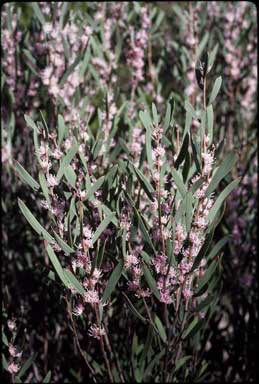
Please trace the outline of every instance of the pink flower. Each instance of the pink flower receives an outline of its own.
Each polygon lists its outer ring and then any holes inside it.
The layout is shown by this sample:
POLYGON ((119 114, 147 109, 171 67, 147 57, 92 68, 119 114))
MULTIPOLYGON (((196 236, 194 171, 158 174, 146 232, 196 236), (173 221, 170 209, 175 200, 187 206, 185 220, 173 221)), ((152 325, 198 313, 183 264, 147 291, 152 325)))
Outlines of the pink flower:
POLYGON ((13 363, 15 362, 10 362, 8 365, 8 369, 7 367, 8 372, 12 374, 16 374, 20 369, 20 365, 13 363))
POLYGON ((16 321, 14 320, 8 320, 7 323, 7 325, 10 331, 14 331, 16 328, 16 321))
POLYGON ((84 311, 84 307, 81 303, 77 305, 74 309, 72 313, 76 316, 80 316, 83 312, 84 311))
POLYGON ((101 336, 105 335, 105 331, 104 328, 101 328, 96 325, 96 324, 92 324, 88 332, 89 336, 94 337, 92 338, 100 339, 101 337, 101 336))
POLYGON ((47 183, 49 187, 54 187, 58 185, 58 181, 57 181, 56 177, 52 176, 54 175, 50 175, 48 176, 47 177, 47 183))
POLYGON ((167 304, 171 304, 172 302, 172 298, 171 298, 169 290, 165 290, 167 291, 161 291, 160 294, 160 301, 167 304))
POLYGON ((84 295, 84 301, 87 303, 92 303, 90 304, 99 303, 100 301, 99 296, 97 291, 93 290, 88 290, 84 295))
POLYGON ((125 264, 125 268, 128 269, 133 265, 139 264, 138 263, 138 259, 135 255, 131 254, 128 254, 126 258, 125 264))

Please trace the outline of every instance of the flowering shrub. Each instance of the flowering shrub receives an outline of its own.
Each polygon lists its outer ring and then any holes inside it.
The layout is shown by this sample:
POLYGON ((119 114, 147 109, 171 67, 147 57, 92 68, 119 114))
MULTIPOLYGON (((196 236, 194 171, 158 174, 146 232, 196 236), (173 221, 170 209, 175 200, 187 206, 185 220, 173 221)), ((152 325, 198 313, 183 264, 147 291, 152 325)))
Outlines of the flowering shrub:
MULTIPOLYGON (((77 373, 71 367, 70 374, 78 381, 86 377, 94 381, 201 381, 209 375, 205 351, 214 335, 209 332, 210 324, 217 317, 222 278, 230 269, 222 269, 224 249, 230 249, 236 260, 238 252, 234 247, 240 238, 240 229, 253 213, 248 211, 245 219, 231 208, 231 199, 225 209, 225 200, 231 193, 242 196, 249 180, 247 175, 239 186, 235 165, 240 145, 249 140, 249 133, 241 132, 242 123, 252 124, 255 107, 255 85, 256 77, 253 33, 239 37, 237 50, 233 43, 239 32, 234 23, 240 12, 245 12, 241 28, 254 31, 253 7, 244 2, 239 11, 236 5, 191 3, 184 10, 175 3, 169 15, 156 5, 134 3, 39 3, 13 3, 3 8, 3 93, 6 97, 2 107, 3 124, 2 155, 4 170, 2 182, 4 191, 13 198, 3 200, 3 208, 6 215, 3 234, 6 250, 16 232, 21 234, 13 251, 5 253, 8 259, 16 262, 22 275, 33 270, 33 281, 42 282, 38 296, 46 295, 46 304, 51 302, 52 336, 47 335, 44 344, 44 366, 37 370, 32 352, 23 368, 20 352, 16 350, 15 337, 4 339, 7 350, 4 367, 12 375, 12 380, 20 380, 32 364, 37 381, 50 379, 46 362, 49 340, 65 334, 69 345, 68 324, 74 338, 73 364, 86 363, 77 373), (242 57, 244 49, 243 40, 249 45, 249 69, 242 57), (213 38, 216 32, 227 41, 222 51, 222 40, 215 46, 213 38), (218 32, 215 18, 227 27, 218 32), (19 210, 19 223, 12 219, 17 213, 17 195, 19 210), (26 249, 24 256, 20 255, 20 246, 26 249), (34 231, 21 218, 21 212, 34 231), (229 65, 222 69, 222 60, 229 65), (227 136, 224 151, 223 136, 227 136)), ((53 380, 63 380, 62 367, 55 370, 53 380)), ((21 304, 27 298, 19 294, 21 304)), ((252 169, 251 183, 255 182, 252 169)), ((60 351, 61 340, 56 352, 60 351)))

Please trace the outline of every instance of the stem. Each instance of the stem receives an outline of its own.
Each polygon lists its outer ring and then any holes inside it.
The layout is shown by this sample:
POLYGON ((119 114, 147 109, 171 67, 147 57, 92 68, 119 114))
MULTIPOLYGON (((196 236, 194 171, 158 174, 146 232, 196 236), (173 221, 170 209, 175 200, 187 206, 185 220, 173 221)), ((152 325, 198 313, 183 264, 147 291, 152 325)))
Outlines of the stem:
POLYGON ((80 345, 80 344, 76 328, 72 314, 71 305, 66 296, 65 301, 66 299, 68 313, 70 318, 73 330, 74 335, 76 340, 76 343, 81 355, 83 358, 88 368, 92 374, 93 376, 93 381, 96 382, 96 380, 94 376, 95 373, 93 369, 89 363, 80 345))
MULTIPOLYGON (((101 349, 105 362, 108 372, 108 374, 110 382, 114 382, 113 377, 111 370, 110 364, 104 347, 103 337, 101 334, 100 339, 100 343, 101 349)), ((98 325, 101 329, 101 324, 100 320, 97 306, 95 304, 95 312, 98 325)))

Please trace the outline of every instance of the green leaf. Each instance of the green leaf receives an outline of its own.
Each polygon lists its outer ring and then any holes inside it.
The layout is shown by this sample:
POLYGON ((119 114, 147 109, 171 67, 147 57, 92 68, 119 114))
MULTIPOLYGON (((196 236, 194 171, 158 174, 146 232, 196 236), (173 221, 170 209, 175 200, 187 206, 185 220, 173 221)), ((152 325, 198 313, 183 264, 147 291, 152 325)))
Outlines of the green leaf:
POLYGON ((108 300, 115 287, 119 280, 121 276, 123 268, 123 262, 121 259, 113 271, 109 279, 106 287, 103 294, 102 301, 104 303, 108 300))
POLYGON ((139 115, 140 119, 147 131, 152 132, 152 121, 148 112, 146 111, 140 111, 139 115))
POLYGON ((171 105, 168 101, 167 104, 167 106, 165 118, 163 128, 164 133, 166 133, 167 130, 170 124, 171 120, 171 105))
POLYGON ((184 138, 180 152, 176 160, 174 165, 177 170, 181 164, 184 160, 186 156, 188 151, 189 141, 189 135, 187 132, 184 138))
POLYGON ((182 336, 183 339, 185 339, 191 332, 197 324, 199 320, 196 316, 189 325, 187 329, 184 332, 182 336))
POLYGON ((210 194, 215 190, 219 183, 231 170, 235 164, 237 160, 237 156, 235 153, 231 152, 225 158, 222 162, 220 166, 217 170, 212 178, 211 182, 208 187, 205 194, 205 197, 209 197, 210 194))
POLYGON ((199 265, 202 259, 206 254, 212 241, 214 234, 214 230, 212 230, 206 237, 204 243, 201 248, 198 254, 195 259, 192 267, 189 273, 193 272, 199 265))
POLYGON ((227 235, 217 242, 211 251, 208 256, 208 260, 212 259, 216 256, 217 256, 219 252, 225 245, 229 240, 230 236, 228 235, 227 235))
POLYGON ((154 199, 153 194, 156 192, 150 183, 141 171, 135 167, 133 163, 130 160, 130 163, 141 185, 144 190, 148 196, 153 202, 154 199))
POLYGON ((193 156, 194 161, 198 172, 201 173, 201 168, 200 161, 198 157, 198 152, 199 152, 197 148, 197 144, 193 141, 192 135, 191 138, 191 144, 193 156))
POLYGON ((178 360, 175 366, 174 373, 175 373, 183 366, 184 366, 187 361, 193 357, 189 355, 190 356, 185 356, 178 360))
POLYGON ((193 215, 193 205, 192 207, 193 201, 193 197, 191 192, 189 190, 186 195, 186 228, 187 232, 189 232, 191 228, 191 223, 193 215))
POLYGON ((213 107, 211 103, 207 109, 207 114, 208 128, 209 144, 210 146, 213 141, 213 126, 214 118, 213 107))
POLYGON ((212 262, 205 273, 205 274, 199 281, 197 289, 197 295, 199 295, 199 293, 208 282, 211 278, 214 272, 215 271, 218 264, 218 263, 217 259, 216 261, 212 262))
MULTIPOLYGON (((213 295, 210 295, 205 298, 207 299, 205 299, 199 303, 195 309, 195 310, 197 313, 200 312, 210 305, 211 303, 215 298, 213 295)), ((196 294, 195 296, 197 296, 196 294)))
POLYGON ((25 374, 32 364, 36 356, 35 354, 33 355, 26 360, 18 374, 17 377, 19 379, 25 374))
POLYGON ((34 122, 29 116, 25 114, 24 117, 26 122, 28 126, 32 128, 32 129, 37 131, 38 133, 38 128, 34 122))
POLYGON ((57 242, 61 248, 65 253, 70 254, 76 252, 59 236, 53 229, 54 236, 57 242))
POLYGON ((207 32, 206 32, 199 45, 198 46, 197 50, 196 55, 197 58, 201 56, 205 47, 206 47, 209 37, 209 33, 207 32))
POLYGON ((183 198, 185 197, 187 190, 186 192, 186 188, 181 177, 175 168, 173 168, 171 172, 175 183, 179 191, 183 198))
POLYGON ((51 371, 49 371, 45 377, 44 376, 43 383, 45 384, 49 383, 51 378, 51 371))
POLYGON ((18 173, 22 180, 30 186, 34 191, 38 190, 40 186, 33 178, 23 167, 18 161, 15 161, 15 169, 18 173))
POLYGON ((30 5, 32 8, 35 14, 35 15, 43 26, 44 26, 46 22, 43 14, 37 2, 31 2, 30 5))
POLYGON ((214 103, 213 102, 216 98, 218 94, 221 87, 222 82, 222 78, 221 76, 217 78, 215 82, 210 96, 209 103, 210 104, 214 103))
POLYGON ((75 188, 75 184, 76 182, 77 176, 74 170, 70 164, 67 164, 69 165, 64 166, 64 175, 70 185, 74 188, 75 188))
POLYGON ((126 302, 129 308, 136 317, 140 319, 143 323, 147 323, 147 319, 144 318, 135 307, 126 294, 122 292, 122 293, 126 300, 126 302))
POLYGON ((4 344, 8 347, 9 345, 7 338, 3 330, 2 331, 2 340, 4 344))
POLYGON ((86 198, 90 200, 91 200, 94 194, 102 185, 105 179, 105 177, 103 176, 96 180, 96 181, 91 187, 88 192, 86 198))
POLYGON ((157 127, 159 123, 159 119, 156 107, 154 103, 152 103, 152 113, 154 122, 157 127))
POLYGON ((185 110, 188 112, 190 112, 190 114, 193 118, 197 120, 197 116, 196 112, 194 108, 191 103, 187 100, 185 100, 185 110))
POLYGON ((44 174, 43 171, 40 171, 39 174, 39 180, 40 184, 43 194, 49 205, 50 205, 49 191, 48 188, 46 179, 44 174))
POLYGON ((65 275, 64 276, 64 271, 55 253, 50 245, 48 244, 46 248, 48 255, 53 266, 59 277, 65 286, 65 287, 69 287, 68 285, 68 281, 65 275))
POLYGON ((108 215, 100 224, 96 230, 93 237, 92 242, 93 245, 98 239, 103 232, 110 223, 111 222, 113 217, 114 217, 115 213, 111 213, 113 214, 108 215))
POLYGON ((209 73, 213 66, 215 61, 216 56, 219 46, 219 44, 217 43, 210 54, 209 53, 208 69, 207 73, 209 73))
POLYGON ((161 321, 157 315, 156 315, 154 319, 155 324, 158 330, 160 336, 164 343, 168 342, 167 341, 167 336, 163 325, 161 321))
POLYGON ((27 220, 28 222, 38 234, 43 236, 48 242, 53 243, 54 243, 54 239, 42 226, 37 219, 36 219, 28 208, 23 201, 18 198, 18 204, 21 211, 27 220))
POLYGON ((159 301, 160 299, 160 294, 156 285, 156 282, 151 274, 151 273, 148 267, 144 264, 143 265, 143 270, 146 281, 149 287, 154 294, 157 298, 159 301))
POLYGON ((59 114, 58 117, 58 145, 62 145, 61 144, 64 138, 67 131, 67 129, 65 125, 65 122, 63 116, 59 114))
POLYGON ((9 369, 8 368, 8 363, 4 354, 2 352, 2 365, 5 370, 9 369))
POLYGON ((74 144, 69 150, 66 155, 62 158, 59 170, 57 176, 58 183, 60 181, 64 173, 65 169, 66 166, 69 165, 72 160, 77 152, 78 148, 78 145, 76 141, 74 144))
POLYGON ((212 222, 214 219, 218 211, 221 207, 221 206, 224 201, 228 196, 238 185, 240 181, 240 177, 239 179, 233 181, 221 192, 216 201, 212 207, 207 217, 208 222, 212 222))
POLYGON ((69 285, 70 284, 80 295, 84 296, 85 292, 85 291, 81 283, 77 279, 71 271, 67 269, 63 269, 63 273, 69 285))

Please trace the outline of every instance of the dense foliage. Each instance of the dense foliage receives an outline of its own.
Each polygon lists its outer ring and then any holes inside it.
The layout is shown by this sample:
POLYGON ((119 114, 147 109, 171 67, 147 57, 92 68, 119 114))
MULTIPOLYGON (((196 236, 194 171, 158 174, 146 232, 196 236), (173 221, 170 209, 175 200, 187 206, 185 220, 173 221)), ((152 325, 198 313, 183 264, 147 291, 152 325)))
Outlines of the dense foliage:
POLYGON ((87 379, 96 382, 154 382, 251 381, 255 379, 255 327, 258 319, 256 271, 257 165, 256 120, 257 52, 256 7, 249 2, 74 2, 5 3, 1 12, 2 89, 2 187, 3 291, 2 362, 5 378, 11 382, 80 382, 87 379))

